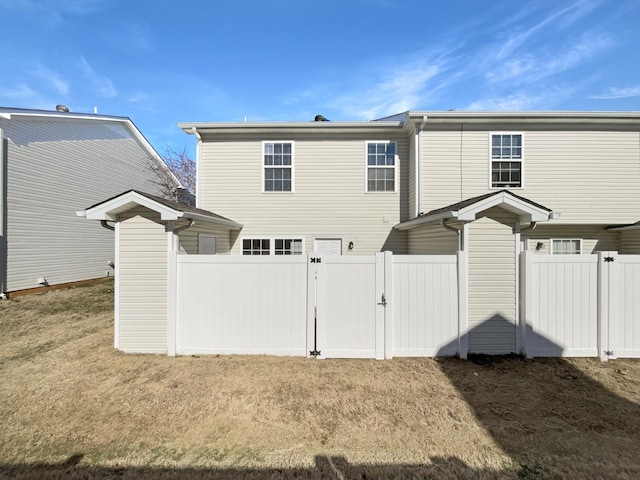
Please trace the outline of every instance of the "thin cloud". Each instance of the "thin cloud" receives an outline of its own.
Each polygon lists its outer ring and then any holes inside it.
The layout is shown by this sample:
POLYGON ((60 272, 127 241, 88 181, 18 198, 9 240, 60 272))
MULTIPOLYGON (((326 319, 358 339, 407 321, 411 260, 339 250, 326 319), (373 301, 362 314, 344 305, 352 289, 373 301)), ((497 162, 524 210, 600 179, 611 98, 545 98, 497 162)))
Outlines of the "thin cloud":
POLYGON ((48 83, 55 89, 57 93, 63 96, 65 96, 69 93, 70 83, 59 74, 41 65, 37 65, 35 71, 36 76, 48 83))
POLYGON ((504 96, 491 98, 475 101, 465 108, 465 110, 488 111, 513 111, 530 110, 535 109, 542 104, 546 103, 545 95, 539 94, 516 93, 504 96))
POLYGON ((620 88, 613 87, 608 89, 606 93, 598 95, 593 95, 589 98, 598 99, 610 99, 627 98, 640 96, 640 84, 639 86, 620 88))
POLYGON ((87 61, 83 56, 80 60, 80 66, 84 76, 89 82, 92 88, 101 96, 108 98, 116 97, 118 92, 113 83, 108 77, 98 74, 87 61))
POLYGON ((0 97, 7 98, 13 100, 19 100, 23 101, 35 98, 37 95, 35 91, 28 85, 24 83, 21 83, 14 87, 4 88, 0 88, 0 97))

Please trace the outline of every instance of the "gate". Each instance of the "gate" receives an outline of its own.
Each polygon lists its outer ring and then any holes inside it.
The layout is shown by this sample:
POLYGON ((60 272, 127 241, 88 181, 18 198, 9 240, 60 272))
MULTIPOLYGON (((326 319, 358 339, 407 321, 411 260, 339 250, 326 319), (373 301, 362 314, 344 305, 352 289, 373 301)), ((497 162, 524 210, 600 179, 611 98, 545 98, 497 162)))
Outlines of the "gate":
POLYGON ((384 327, 386 303, 384 289, 384 254, 380 253, 375 256, 317 256, 311 252, 309 256, 309 291, 308 296, 312 310, 310 315, 312 322, 308 329, 310 333, 310 341, 314 346, 309 355, 325 358, 384 358, 384 327))

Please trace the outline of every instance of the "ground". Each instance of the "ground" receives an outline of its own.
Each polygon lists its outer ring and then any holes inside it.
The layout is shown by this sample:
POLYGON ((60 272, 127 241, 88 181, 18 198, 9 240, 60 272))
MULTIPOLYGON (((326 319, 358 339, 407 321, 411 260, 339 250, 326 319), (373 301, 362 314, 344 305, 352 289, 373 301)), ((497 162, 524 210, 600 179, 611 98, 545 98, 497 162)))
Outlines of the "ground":
POLYGON ((113 349, 113 284, 108 283, 26 296, 0 302, 0 478, 247 478, 256 479, 279 478, 455 478, 472 479, 640 478, 640 361, 621 359, 602 363, 596 359, 523 359, 519 357, 477 357, 470 359, 321 360, 259 356, 196 356, 176 357, 124 354, 113 349))

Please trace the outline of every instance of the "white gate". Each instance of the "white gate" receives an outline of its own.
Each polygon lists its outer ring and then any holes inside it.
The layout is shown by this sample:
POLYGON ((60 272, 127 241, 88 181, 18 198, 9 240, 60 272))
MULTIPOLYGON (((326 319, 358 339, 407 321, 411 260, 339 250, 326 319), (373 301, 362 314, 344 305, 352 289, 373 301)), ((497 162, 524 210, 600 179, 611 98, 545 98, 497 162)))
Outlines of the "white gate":
POLYGON ((384 284, 379 281, 384 279, 384 258, 382 253, 372 256, 317 256, 312 253, 309 258, 313 279, 309 284, 309 297, 313 305, 313 320, 314 350, 321 358, 384 358, 384 284), (376 349, 377 341, 383 343, 376 349))
POLYGON ((610 292, 609 301, 609 345, 608 349, 610 358, 640 358, 640 255, 612 255, 613 261, 608 263, 610 271, 609 276, 609 288, 610 292))

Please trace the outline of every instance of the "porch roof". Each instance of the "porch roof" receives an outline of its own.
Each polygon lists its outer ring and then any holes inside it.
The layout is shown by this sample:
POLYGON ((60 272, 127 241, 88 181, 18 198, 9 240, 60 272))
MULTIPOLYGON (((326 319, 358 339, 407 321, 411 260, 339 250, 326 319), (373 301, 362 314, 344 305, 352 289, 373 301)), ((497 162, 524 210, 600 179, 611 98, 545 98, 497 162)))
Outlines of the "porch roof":
POLYGON ((137 206, 142 206, 160 213, 161 220, 168 221, 177 220, 182 218, 207 222, 226 226, 233 230, 240 230, 243 225, 232 220, 209 211, 183 204, 147 193, 135 190, 130 190, 89 207, 85 210, 77 211, 77 215, 89 219, 109 221, 117 221, 119 214, 127 211, 137 206))
POLYGON ((476 220, 478 214, 490 208, 497 206, 518 215, 522 223, 543 222, 558 218, 560 214, 553 211, 524 197, 517 195, 507 190, 503 190, 474 197, 424 213, 411 220, 400 223, 393 228, 400 230, 406 230, 430 222, 452 218, 462 221, 471 221, 476 220))

